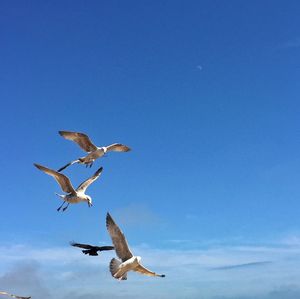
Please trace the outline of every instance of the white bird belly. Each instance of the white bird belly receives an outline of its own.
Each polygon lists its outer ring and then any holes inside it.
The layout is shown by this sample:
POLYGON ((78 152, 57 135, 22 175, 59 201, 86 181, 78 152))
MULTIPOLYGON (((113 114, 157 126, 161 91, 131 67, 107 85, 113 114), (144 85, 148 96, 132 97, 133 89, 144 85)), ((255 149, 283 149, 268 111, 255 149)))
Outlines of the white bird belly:
POLYGON ((73 204, 78 203, 84 200, 82 199, 84 198, 82 198, 78 196, 67 196, 65 197, 65 201, 66 201, 73 204))
POLYGON ((133 257, 129 259, 121 264, 120 265, 118 270, 116 274, 116 276, 123 276, 125 273, 134 269, 139 265, 137 258, 134 255, 133 257))

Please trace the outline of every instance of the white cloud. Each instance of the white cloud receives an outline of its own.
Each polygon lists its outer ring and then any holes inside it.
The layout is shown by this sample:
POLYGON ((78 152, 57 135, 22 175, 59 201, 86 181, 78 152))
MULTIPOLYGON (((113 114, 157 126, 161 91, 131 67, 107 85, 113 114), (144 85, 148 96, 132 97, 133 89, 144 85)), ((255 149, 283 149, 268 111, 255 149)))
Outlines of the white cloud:
POLYGON ((239 295, 226 297, 222 296, 217 296, 212 299, 299 299, 300 297, 300 289, 298 286, 290 285, 286 285, 286 286, 274 288, 272 291, 262 294, 258 294, 254 296, 252 295, 239 295))
MULTIPOLYGON (((192 250, 178 249, 177 242, 183 240, 173 240, 172 248, 153 248, 143 245, 132 247, 133 252, 137 255, 141 255, 143 264, 156 272, 166 274, 166 278, 160 279, 146 277, 130 272, 128 282, 118 282, 111 277, 108 268, 109 261, 114 256, 114 252, 106 252, 97 257, 84 256, 80 251, 70 247, 35 248, 25 245, 0 246, 0 269, 3 274, 1 281, 12 270, 12 265, 16 265, 13 269, 20 268, 21 273, 25 269, 19 266, 25 263, 34 263, 39 266, 35 277, 47 277, 46 281, 40 280, 41 289, 46 293, 51 289, 51 295, 47 294, 48 298, 82 298, 86 296, 93 299, 97 295, 109 296, 110 298, 139 298, 143 292, 147 292, 145 298, 196 298, 211 299, 217 296, 223 296, 224 299, 239 298, 240 294, 269 294, 276 286, 290 284, 300 285, 298 281, 300 273, 300 243, 290 245, 280 241, 276 244, 267 246, 218 246, 214 245, 208 248, 200 248, 192 250), (75 297, 70 295, 76 293, 75 297), (119 297, 118 294, 124 294, 119 297)), ((41 293, 30 286, 30 294, 41 293)), ((190 240, 184 240, 187 244, 190 240)))
POLYGON ((38 297, 46 299, 51 298, 49 291, 45 286, 42 273, 38 263, 34 262, 24 261, 26 262, 19 262, 16 264, 4 274, 0 278, 0 284, 2 289, 11 293, 24 296, 29 296, 32 292, 38 297))

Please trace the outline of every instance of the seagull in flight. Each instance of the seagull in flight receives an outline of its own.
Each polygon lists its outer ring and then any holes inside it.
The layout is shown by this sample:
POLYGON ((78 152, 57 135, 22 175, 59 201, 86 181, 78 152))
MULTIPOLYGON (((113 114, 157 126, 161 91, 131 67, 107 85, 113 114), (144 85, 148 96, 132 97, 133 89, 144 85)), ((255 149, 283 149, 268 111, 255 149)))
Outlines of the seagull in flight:
POLYGON ((21 299, 29 299, 32 297, 27 297, 19 296, 8 293, 4 291, 0 291, 0 295, 6 295, 10 296, 14 298, 21 299))
POLYGON ((82 157, 70 162, 64 166, 57 171, 60 172, 69 166, 76 163, 85 164, 87 168, 88 166, 91 167, 96 159, 102 157, 108 152, 112 151, 121 152, 127 152, 131 150, 128 146, 119 143, 115 143, 107 146, 98 147, 91 142, 90 138, 86 134, 77 132, 63 131, 59 131, 59 134, 66 139, 74 142, 78 144, 84 151, 88 153, 86 156, 82 157))
POLYGON ((67 201, 67 206, 63 208, 63 212, 67 209, 70 203, 78 203, 82 201, 88 202, 87 203, 90 208, 92 205, 92 200, 90 196, 85 194, 86 189, 97 179, 98 179, 102 172, 103 167, 101 167, 95 172, 93 176, 83 182, 75 190, 68 177, 56 171, 35 163, 33 164, 40 170, 53 177, 57 182, 60 186, 63 191, 67 193, 66 195, 61 195, 56 193, 63 201, 62 205, 56 210, 59 211, 67 201))
POLYGON ((106 223, 107 229, 111 237, 117 256, 122 260, 120 261, 115 258, 112 259, 109 266, 111 274, 114 278, 121 280, 127 280, 127 272, 132 270, 133 271, 138 272, 142 274, 150 276, 165 277, 165 275, 157 274, 155 272, 151 271, 143 266, 140 262, 142 257, 138 256, 134 256, 130 250, 126 239, 123 233, 118 226, 108 212, 106 218, 106 223))
POLYGON ((105 251, 112 250, 115 248, 112 246, 95 246, 87 244, 83 244, 72 242, 70 242, 70 245, 76 247, 82 248, 86 250, 82 250, 83 253, 92 256, 98 256, 98 252, 105 251))

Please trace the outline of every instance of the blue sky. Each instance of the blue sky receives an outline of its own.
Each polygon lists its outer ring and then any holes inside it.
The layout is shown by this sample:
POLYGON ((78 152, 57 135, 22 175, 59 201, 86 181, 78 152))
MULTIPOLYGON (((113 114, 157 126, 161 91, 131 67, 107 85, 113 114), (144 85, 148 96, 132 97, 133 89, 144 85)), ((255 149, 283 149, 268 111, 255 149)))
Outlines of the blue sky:
POLYGON ((100 298, 108 295, 112 298, 140 298, 142 290, 146 290, 148 298, 256 299, 299 298, 300 201, 299 114, 300 36, 299 1, 159 1, 41 1, 2 1, 0 5, 1 118, 2 136, 1 158, 2 204, 0 258, 0 288, 46 298, 100 298), (56 169, 83 154, 77 146, 59 136, 57 130, 85 131, 98 146, 119 142, 129 145, 133 151, 122 154, 113 153, 100 160, 90 170, 76 164, 65 171, 77 186, 100 166, 104 167, 103 176, 87 190, 95 202, 92 209, 83 204, 73 205, 64 214, 55 212, 61 202, 54 193, 60 191, 56 182, 33 167, 34 162, 56 169), (112 254, 107 253, 98 258, 87 258, 67 244, 72 240, 95 244, 110 243, 105 226, 105 215, 108 210, 126 234, 130 244, 148 267, 167 274, 164 280, 140 277, 133 273, 127 282, 119 284, 110 277, 107 266, 112 254))

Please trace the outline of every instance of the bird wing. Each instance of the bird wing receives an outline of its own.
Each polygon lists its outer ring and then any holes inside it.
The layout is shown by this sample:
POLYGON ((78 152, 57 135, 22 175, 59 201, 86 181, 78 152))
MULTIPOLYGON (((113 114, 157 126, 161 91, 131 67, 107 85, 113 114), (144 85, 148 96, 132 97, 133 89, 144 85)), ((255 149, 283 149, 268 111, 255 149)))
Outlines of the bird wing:
POLYGON ((79 145, 81 149, 85 150, 83 151, 90 152, 96 150, 97 148, 86 134, 77 132, 63 131, 59 131, 59 134, 66 139, 69 140, 73 141, 79 145))
POLYGON ((148 276, 155 276, 164 277, 164 275, 156 274, 155 272, 151 271, 143 266, 143 265, 140 264, 135 268, 132 270, 148 276))
POLYGON ((51 176, 56 180, 61 187, 64 192, 69 193, 76 193, 68 177, 63 174, 50 169, 41 165, 34 163, 35 166, 42 171, 51 176))
POLYGON ((76 243, 74 242, 70 242, 70 245, 76 247, 87 249, 94 249, 98 251, 103 251, 112 250, 115 248, 112 246, 95 246, 87 244, 76 243))
POLYGON ((59 172, 60 172, 65 169, 69 166, 79 162, 81 160, 77 159, 77 160, 72 161, 68 163, 56 171, 59 172))
POLYGON ((0 291, 0 295, 10 295, 8 296, 12 295, 4 291, 0 291))
POLYGON ((107 149, 107 151, 112 151, 123 152, 127 152, 131 150, 128 146, 118 143, 113 143, 115 144, 112 144, 106 147, 107 149))
POLYGON ((123 262, 133 257, 133 255, 130 250, 126 239, 123 233, 117 225, 112 218, 108 212, 106 218, 106 223, 107 229, 110 235, 117 255, 123 262))
POLYGON ((10 296, 14 298, 21 299, 29 299, 32 297, 24 297, 11 294, 6 292, 0 291, 1 296, 2 295, 6 295, 10 296))
POLYGON ((99 246, 95 247, 98 249, 96 250, 105 251, 111 250, 115 249, 114 246, 101 246, 97 247, 99 246))
POLYGON ((89 185, 93 183, 101 174, 103 169, 103 167, 100 167, 94 174, 93 176, 86 180, 82 183, 80 184, 76 190, 76 191, 80 191, 85 192, 85 191, 89 185))
POLYGON ((93 246, 88 244, 84 244, 72 242, 70 242, 70 245, 76 247, 87 249, 91 249, 95 247, 93 246))

